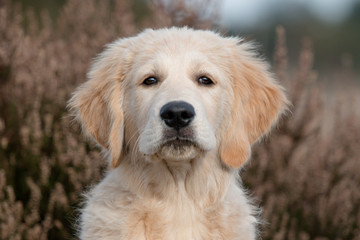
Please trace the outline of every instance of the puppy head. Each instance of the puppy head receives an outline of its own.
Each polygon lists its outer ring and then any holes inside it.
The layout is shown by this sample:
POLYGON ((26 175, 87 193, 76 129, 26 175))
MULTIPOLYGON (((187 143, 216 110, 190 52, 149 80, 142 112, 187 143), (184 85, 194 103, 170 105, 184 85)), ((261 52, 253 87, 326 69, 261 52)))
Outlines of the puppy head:
POLYGON ((129 132, 128 136, 136 134, 133 139, 139 139, 130 144, 130 148, 136 145, 136 150, 145 155, 147 160, 153 161, 160 160, 175 162, 187 161, 198 157, 202 154, 214 149, 217 143, 216 135, 223 116, 223 110, 226 104, 226 94, 223 90, 229 83, 220 80, 225 79, 225 73, 219 68, 225 59, 221 52, 221 45, 216 34, 210 32, 175 28, 167 30, 147 31, 139 36, 138 43, 142 48, 136 53, 132 69, 129 74, 125 96, 126 102, 124 106, 128 121, 125 131, 129 132), (217 55, 213 60, 211 54, 217 55))
POLYGON ((148 30, 135 37, 117 41, 107 47, 94 63, 88 75, 89 80, 78 89, 70 100, 69 105, 87 133, 111 154, 112 167, 118 166, 124 155, 142 154, 147 160, 185 161, 193 159, 202 154, 219 149, 221 159, 227 166, 238 167, 249 157, 251 144, 269 129, 285 106, 286 100, 281 88, 275 83, 267 72, 264 64, 256 59, 245 44, 241 44, 238 39, 225 38, 208 31, 197 31, 185 28, 171 28, 173 29, 148 30))

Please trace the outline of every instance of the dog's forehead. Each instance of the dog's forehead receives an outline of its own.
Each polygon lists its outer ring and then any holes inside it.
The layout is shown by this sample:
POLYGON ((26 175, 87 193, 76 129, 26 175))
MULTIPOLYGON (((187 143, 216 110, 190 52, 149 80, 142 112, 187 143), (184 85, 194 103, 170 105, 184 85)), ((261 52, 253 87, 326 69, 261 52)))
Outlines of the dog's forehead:
POLYGON ((224 38, 217 34, 212 32, 197 30, 179 29, 176 28, 164 30, 165 29, 146 31, 138 36, 135 42, 138 41, 135 50, 137 54, 141 53, 141 55, 152 55, 158 53, 167 53, 172 56, 190 52, 213 53, 217 53, 223 52, 223 54, 227 51, 229 43, 229 39, 224 38))
POLYGON ((229 67, 228 61, 231 55, 231 43, 230 39, 224 38, 214 33, 210 32, 196 30, 186 31, 182 29, 172 29, 166 30, 146 31, 138 36, 135 42, 134 55, 132 66, 139 74, 139 69, 150 72, 155 69, 155 70, 163 68, 174 68, 174 63, 177 63, 181 69, 189 67, 192 68, 198 68, 205 65, 209 65, 222 66, 222 70, 229 67), (145 69, 149 67, 149 71, 145 69))

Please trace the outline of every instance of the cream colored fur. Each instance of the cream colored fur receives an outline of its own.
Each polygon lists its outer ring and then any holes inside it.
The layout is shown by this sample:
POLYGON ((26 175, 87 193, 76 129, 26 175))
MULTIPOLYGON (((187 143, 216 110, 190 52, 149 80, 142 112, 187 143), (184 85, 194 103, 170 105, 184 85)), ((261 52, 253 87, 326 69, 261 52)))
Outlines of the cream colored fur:
POLYGON ((250 157, 251 145, 269 130, 286 107, 287 101, 282 89, 271 77, 264 62, 256 58, 250 45, 237 38, 227 38, 209 31, 202 31, 185 28, 173 28, 157 30, 147 30, 135 37, 118 40, 111 44, 101 53, 93 64, 88 76, 89 80, 78 88, 68 104, 85 130, 109 155, 110 169, 103 180, 89 193, 80 221, 80 239, 188 240, 231 239, 243 240, 255 239, 257 221, 254 211, 238 181, 238 169, 250 157), (196 114, 188 129, 191 144, 177 148, 167 143, 170 131, 158 115, 161 107, 170 101, 185 101, 193 106, 196 114), (201 85, 198 81, 199 76, 207 76, 215 83, 210 86, 201 85), (157 84, 147 86, 142 83, 150 75, 160 80, 157 84))

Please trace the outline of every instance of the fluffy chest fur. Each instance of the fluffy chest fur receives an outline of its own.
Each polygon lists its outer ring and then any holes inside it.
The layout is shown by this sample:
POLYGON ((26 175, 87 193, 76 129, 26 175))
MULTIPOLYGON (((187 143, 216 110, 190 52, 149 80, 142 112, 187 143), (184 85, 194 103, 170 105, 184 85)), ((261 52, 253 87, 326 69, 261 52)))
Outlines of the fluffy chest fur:
POLYGON ((81 218, 87 224, 82 226, 83 230, 82 239, 137 239, 156 240, 160 239, 177 240, 191 239, 195 240, 214 239, 254 239, 256 220, 243 192, 229 172, 223 171, 216 171, 207 176, 208 180, 226 181, 230 184, 226 188, 216 187, 209 189, 209 185, 198 185, 202 177, 194 172, 189 172, 185 175, 180 173, 178 168, 169 170, 169 166, 159 163, 156 167, 152 166, 145 171, 149 177, 145 180, 141 178, 145 169, 138 172, 128 171, 126 164, 121 168, 111 171, 108 175, 89 195, 89 200, 81 218), (168 174, 161 173, 164 179, 157 178, 157 173, 163 170, 167 168, 168 174), (196 184, 198 189, 198 195, 194 197, 193 191, 196 184), (155 187, 163 190, 159 192, 154 191, 155 187), (210 194, 214 198, 209 198, 210 194))

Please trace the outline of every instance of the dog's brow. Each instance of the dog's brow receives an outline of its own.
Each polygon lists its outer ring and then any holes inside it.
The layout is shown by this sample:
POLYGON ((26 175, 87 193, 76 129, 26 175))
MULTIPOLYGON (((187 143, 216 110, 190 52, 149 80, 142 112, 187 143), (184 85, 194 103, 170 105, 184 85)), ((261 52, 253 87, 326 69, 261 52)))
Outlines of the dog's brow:
POLYGON ((140 72, 138 79, 139 83, 140 83, 145 79, 149 77, 155 77, 159 80, 163 80, 164 79, 166 75, 164 71, 160 68, 158 66, 160 65, 156 63, 152 63, 154 64, 150 64, 150 66, 144 68, 144 70, 140 72))
POLYGON ((196 63, 192 65, 191 66, 189 74, 191 77, 192 78, 196 80, 197 79, 202 76, 204 76, 208 77, 213 80, 216 85, 217 81, 217 78, 209 70, 210 66, 209 68, 208 64, 200 63, 196 63))

